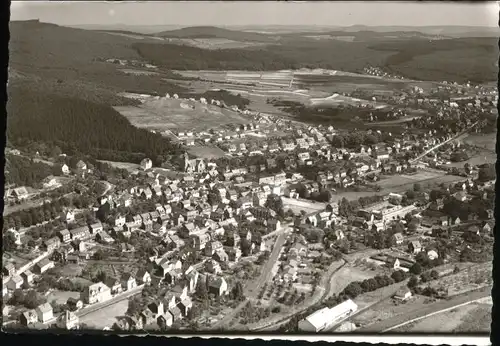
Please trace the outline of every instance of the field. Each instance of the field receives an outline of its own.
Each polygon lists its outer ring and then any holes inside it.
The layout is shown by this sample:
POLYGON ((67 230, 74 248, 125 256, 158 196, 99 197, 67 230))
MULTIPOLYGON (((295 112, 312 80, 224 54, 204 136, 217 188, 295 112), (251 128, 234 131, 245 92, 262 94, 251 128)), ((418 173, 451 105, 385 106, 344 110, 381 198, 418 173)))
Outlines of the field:
POLYGON ((139 170, 140 166, 141 165, 127 162, 118 162, 101 160, 100 161, 108 164, 112 166, 113 167, 121 169, 125 169, 132 172, 139 170))
POLYGON ((348 284, 354 281, 362 281, 366 279, 372 278, 379 274, 379 272, 370 270, 368 267, 357 267, 346 265, 338 271, 333 275, 330 281, 330 290, 329 295, 336 294, 340 293, 348 284))
POLYGON ((188 149, 188 153, 199 158, 209 159, 222 157, 226 155, 224 151, 223 152, 220 148, 213 146, 195 146, 188 149))
POLYGON ((463 270, 459 273, 443 277, 437 280, 432 281, 427 284, 422 285, 422 287, 430 286, 438 290, 442 288, 444 289, 448 296, 451 296, 463 293, 492 283, 492 263, 483 263, 485 264, 475 265, 463 270))
POLYGON ((310 200, 298 200, 282 197, 284 205, 284 209, 291 209, 295 213, 300 213, 302 209, 307 213, 311 213, 319 211, 325 209, 326 205, 325 203, 309 201, 310 200))
POLYGON ((88 314, 80 318, 80 323, 85 323, 88 327, 101 329, 105 327, 111 327, 116 321, 116 317, 124 316, 128 308, 128 300, 124 299, 107 307, 88 314))
POLYGON ((495 151, 496 150, 495 145, 496 147, 496 133, 485 135, 475 134, 469 135, 464 141, 464 143, 484 148, 491 151, 495 151))
POLYGON ((394 332, 426 333, 430 332, 437 333, 489 333, 491 329, 491 315, 492 303, 482 303, 476 302, 453 309, 409 324, 394 330, 394 332))
POLYGON ((221 38, 195 38, 191 39, 185 38, 165 38, 164 40, 170 43, 190 46, 198 48, 211 50, 224 49, 237 49, 242 48, 261 47, 266 45, 268 43, 252 42, 245 42, 232 40, 221 38))
MULTIPOLYGON (((353 318, 351 320, 358 325, 364 326, 391 318, 400 315, 407 313, 409 309, 412 309, 416 306, 422 306, 425 304, 429 304, 430 302, 429 298, 422 296, 413 296, 411 300, 404 304, 395 302, 392 298, 387 299, 381 302, 372 308, 369 308, 353 318)), ((362 305, 364 300, 361 300, 362 305)), ((366 302, 365 305, 366 308, 366 302)))
POLYGON ((456 176, 450 175, 444 175, 436 172, 426 171, 424 172, 420 172, 414 175, 406 175, 388 176, 384 177, 377 183, 385 194, 391 192, 395 193, 402 192, 412 189, 414 184, 417 183, 421 184, 423 186, 427 186, 438 185, 442 183, 450 183, 458 181, 463 180, 463 177, 456 176))
POLYGON ((208 105, 204 105, 199 102, 161 98, 163 99, 147 101, 139 106, 119 106, 114 108, 128 119, 132 124, 140 128, 144 128, 159 131, 174 130, 200 130, 204 129, 215 128, 225 124, 242 124, 250 122, 236 112, 226 109, 222 109, 216 106, 208 105))

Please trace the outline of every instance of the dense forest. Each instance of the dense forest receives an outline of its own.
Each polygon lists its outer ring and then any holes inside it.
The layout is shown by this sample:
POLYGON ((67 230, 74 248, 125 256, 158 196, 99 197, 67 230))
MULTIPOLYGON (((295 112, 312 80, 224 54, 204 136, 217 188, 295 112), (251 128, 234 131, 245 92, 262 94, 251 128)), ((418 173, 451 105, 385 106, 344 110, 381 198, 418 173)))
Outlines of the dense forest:
POLYGON ((45 178, 54 173, 52 167, 42 162, 35 162, 32 160, 19 156, 6 154, 6 159, 5 176, 7 184, 13 184, 17 186, 34 186, 42 182, 45 178))
POLYGON ((75 98, 69 98, 47 93, 35 93, 27 90, 10 88, 8 130, 9 141, 15 146, 24 144, 28 141, 52 142, 57 141, 63 151, 69 155, 77 153, 90 154, 97 159, 115 159, 137 163, 145 156, 150 158, 158 165, 170 155, 180 153, 180 148, 172 143, 166 138, 143 129, 139 129, 130 124, 128 120, 111 107, 75 98))

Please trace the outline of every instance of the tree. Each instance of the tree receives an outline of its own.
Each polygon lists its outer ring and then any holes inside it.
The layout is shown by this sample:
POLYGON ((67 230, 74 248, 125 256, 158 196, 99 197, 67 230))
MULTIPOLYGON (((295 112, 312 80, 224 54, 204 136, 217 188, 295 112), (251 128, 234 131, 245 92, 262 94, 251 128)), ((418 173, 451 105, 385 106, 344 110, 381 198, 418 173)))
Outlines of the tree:
POLYGON ((397 283, 403 281, 405 278, 405 273, 402 271, 400 270, 396 270, 398 271, 394 271, 391 275, 391 278, 397 283))
POLYGON ((413 288, 417 286, 418 284, 418 279, 415 275, 411 276, 409 280, 407 285, 409 288, 413 288))
POLYGON ((411 266, 410 271, 412 274, 416 274, 417 275, 421 274, 422 270, 422 269, 421 265, 417 262, 418 263, 415 263, 411 266))
POLYGON ((232 291, 233 297, 236 300, 241 301, 245 300, 244 289, 243 291, 243 286, 240 281, 237 281, 232 291))
POLYGON ((430 281, 431 280, 431 276, 429 271, 422 273, 420 277, 421 281, 425 283, 426 282, 430 281))
POLYGON ((344 293, 348 296, 352 298, 356 298, 359 295, 363 293, 363 289, 362 288, 358 282, 352 282, 354 283, 350 283, 344 290, 344 293))
POLYGON ((17 244, 15 242, 15 237, 13 233, 11 232, 9 232, 3 236, 3 250, 6 251, 12 251, 16 249, 17 248, 17 244))
POLYGON ((251 252, 251 243, 245 238, 241 240, 241 247, 242 255, 245 256, 249 256, 251 252))
POLYGON ((478 180, 482 182, 484 182, 492 180, 496 178, 495 166, 491 164, 486 164, 479 169, 478 176, 478 180))
POLYGON ((135 297, 131 299, 130 299, 128 303, 128 308, 126 312, 126 315, 130 316, 134 316, 138 314, 142 311, 144 305, 142 301, 139 298, 135 297))
POLYGON ((438 279, 439 278, 439 274, 436 270, 432 270, 430 273, 431 279, 434 280, 438 279))
POLYGON ((204 300, 208 299, 208 291, 206 283, 205 284, 202 280, 198 280, 196 289, 195 294, 196 296, 202 300, 204 300))
POLYGON ((420 264, 422 267, 426 267, 429 266, 430 262, 430 260, 426 252, 422 251, 417 254, 415 258, 416 262, 420 264))

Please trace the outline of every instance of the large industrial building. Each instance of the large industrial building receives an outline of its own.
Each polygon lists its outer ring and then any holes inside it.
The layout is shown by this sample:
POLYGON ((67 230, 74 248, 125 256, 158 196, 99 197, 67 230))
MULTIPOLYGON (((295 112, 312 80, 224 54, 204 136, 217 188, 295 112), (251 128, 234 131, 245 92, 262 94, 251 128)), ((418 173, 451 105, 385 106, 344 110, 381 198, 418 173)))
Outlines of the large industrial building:
POLYGON ((326 307, 315 312, 299 322, 299 330, 307 332, 316 332, 325 331, 329 329, 349 316, 353 313, 359 308, 357 306, 352 300, 348 300, 332 308, 326 307))

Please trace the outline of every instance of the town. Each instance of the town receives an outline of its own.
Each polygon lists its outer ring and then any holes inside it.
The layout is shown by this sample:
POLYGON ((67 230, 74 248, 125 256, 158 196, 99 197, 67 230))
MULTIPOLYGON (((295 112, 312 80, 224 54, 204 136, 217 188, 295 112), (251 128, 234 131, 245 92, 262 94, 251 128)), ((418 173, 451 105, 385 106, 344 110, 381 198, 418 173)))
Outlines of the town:
MULTIPOLYGON (((44 178, 42 186, 6 186, 6 202, 13 210, 4 217, 4 326, 20 325, 35 328, 82 328, 98 321, 97 315, 124 301, 129 303, 122 316, 112 316, 100 327, 114 330, 239 329, 262 330, 271 326, 308 331, 332 330, 357 311, 356 296, 385 287, 393 287, 393 298, 404 301, 416 293, 438 298, 453 294, 449 287, 431 284, 459 272, 461 263, 487 263, 491 257, 495 172, 491 163, 449 168, 449 161, 465 161, 475 148, 461 139, 467 131, 478 133, 487 125, 481 114, 495 110, 496 92, 480 90, 489 96, 469 96, 476 101, 443 99, 427 106, 437 114, 426 122, 412 121, 400 134, 368 130, 348 133, 330 126, 316 126, 275 119, 270 115, 254 115, 249 125, 231 125, 198 133, 180 131, 175 135, 188 146, 195 141, 200 145, 215 143, 226 155, 216 159, 191 158, 187 152, 177 159, 177 170, 155 167, 148 157, 130 172, 105 162, 67 157, 63 152, 51 157, 37 151, 33 157, 12 148, 6 157, 32 159, 42 165, 50 165, 52 174, 44 178), (354 262, 370 268, 373 278, 346 283, 342 292, 328 292, 336 267, 354 262), (452 118, 452 128, 443 121, 452 118), (310 317, 304 313, 317 309, 310 317), (305 318, 297 323, 297 315, 305 318)), ((487 277, 472 284, 487 285, 492 279, 487 277)))
MULTIPOLYGON (((332 3, 326 27, 320 26, 322 11, 313 16, 313 4, 279 3, 269 12, 295 8, 295 21, 303 20, 306 5, 315 21, 311 25, 226 27, 231 19, 241 25, 264 10, 242 16, 210 15, 211 2, 201 16, 192 9, 175 10, 173 3, 124 3, 119 12, 112 3, 64 4, 65 25, 48 17, 44 5, 13 4, 11 27, 2 244, 2 328, 8 332, 32 331, 176 334, 191 333, 380 333, 487 333, 491 327, 492 264, 495 223, 497 91, 497 27, 426 26, 419 26, 413 4, 390 4, 402 9, 392 22, 412 21, 416 26, 396 26, 387 18, 385 26, 366 26, 359 23, 383 18, 367 3, 340 16, 342 4, 332 3), (130 23, 123 14, 161 14, 160 24, 86 26, 77 24, 96 8, 115 23, 130 23), (174 13, 175 20, 216 20, 215 26, 172 27, 166 18, 174 13)), ((473 4, 460 12, 469 20, 473 4)))

